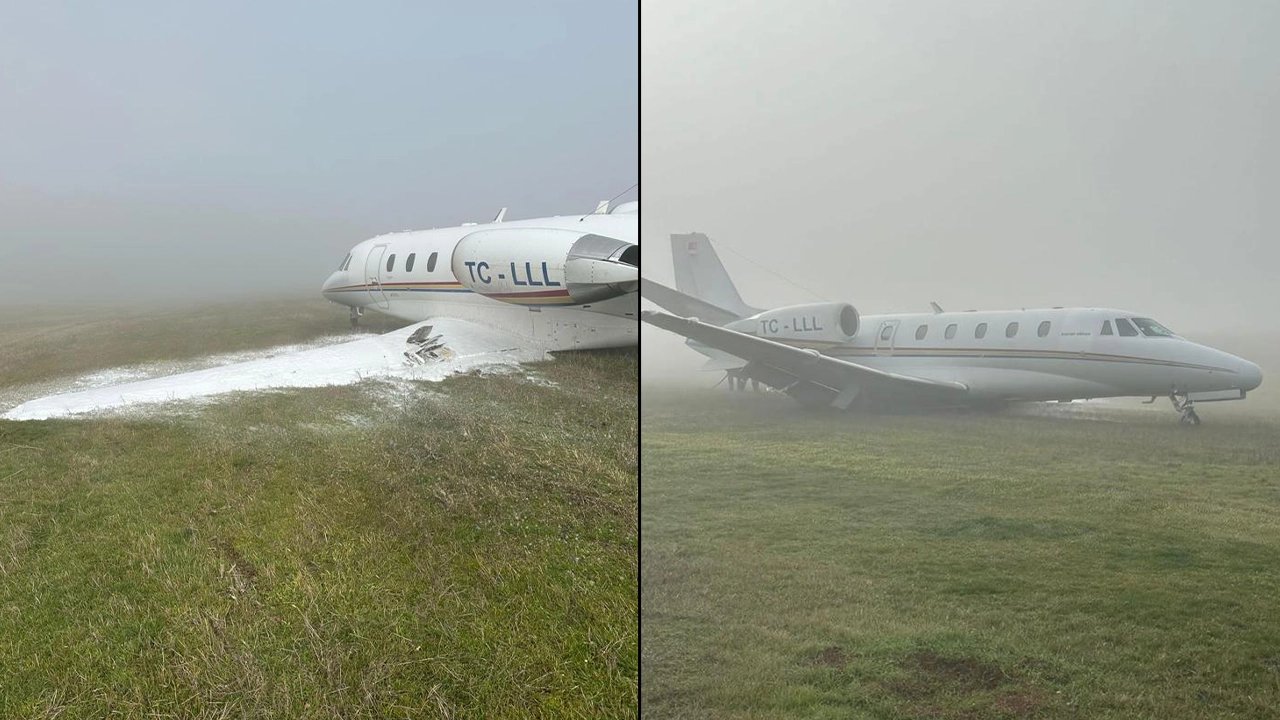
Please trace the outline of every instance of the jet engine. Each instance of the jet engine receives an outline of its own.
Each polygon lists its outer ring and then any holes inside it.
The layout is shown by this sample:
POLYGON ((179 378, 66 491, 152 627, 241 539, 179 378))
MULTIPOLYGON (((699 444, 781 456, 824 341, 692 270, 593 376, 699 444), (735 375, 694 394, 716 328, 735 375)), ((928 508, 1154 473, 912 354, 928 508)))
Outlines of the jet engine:
POLYGON ((452 273, 463 286, 475 292, 500 301, 526 305, 579 305, 601 301, 637 291, 639 282, 639 246, 601 235, 560 229, 518 228, 499 228, 474 232, 462 238, 455 247, 451 262, 452 273))
POLYGON ((848 342, 859 330, 859 315, 854 307, 847 303, 819 303, 783 307, 762 312, 747 318, 735 321, 724 326, 730 329, 768 339, 796 341, 848 342))

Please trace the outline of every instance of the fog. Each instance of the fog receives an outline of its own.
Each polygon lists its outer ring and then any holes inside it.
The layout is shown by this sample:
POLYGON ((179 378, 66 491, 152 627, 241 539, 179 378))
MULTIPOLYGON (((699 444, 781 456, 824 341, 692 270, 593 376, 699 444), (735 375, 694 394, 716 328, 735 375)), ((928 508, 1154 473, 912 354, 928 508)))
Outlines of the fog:
MULTIPOLYGON (((661 0, 642 6, 641 88, 644 273, 659 282, 671 283, 670 232, 707 232, 749 304, 768 306, 825 299, 851 301, 862 313, 926 311, 932 299, 948 310, 1087 305, 1138 310, 1195 339, 1279 337, 1280 279, 1280 84, 1280 6, 1273 3, 972 2, 683 3, 661 0)), ((701 359, 668 333, 645 327, 643 359, 646 379, 663 372, 687 374, 701 359)), ((1259 360, 1275 385, 1280 368, 1259 360)))
POLYGON ((573 2, 539 6, 522 3, 202 3, 8 3, 0 16, 0 303, 23 305, 174 301, 264 294, 312 296, 351 245, 376 233, 489 220, 504 205, 510 218, 585 211, 634 184, 637 177, 637 22, 634 5, 573 2))

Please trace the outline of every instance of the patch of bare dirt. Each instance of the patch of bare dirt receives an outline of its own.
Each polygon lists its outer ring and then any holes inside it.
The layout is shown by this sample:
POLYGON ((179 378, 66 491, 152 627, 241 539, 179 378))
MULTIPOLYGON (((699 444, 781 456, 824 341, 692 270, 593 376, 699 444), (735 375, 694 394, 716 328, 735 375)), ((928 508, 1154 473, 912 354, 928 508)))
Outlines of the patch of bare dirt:
POLYGON ((216 544, 218 549, 230 564, 230 570, 241 578, 244 585, 250 585, 257 579, 258 570, 251 562, 247 560, 236 546, 230 540, 220 539, 216 544))
POLYGON ((885 687, 906 702, 915 717, 961 720, 981 718, 1036 718, 1046 706, 1046 695, 1019 673, 1007 671, 998 665, 973 657, 943 655, 930 651, 919 651, 906 656, 899 664, 908 674, 888 682, 885 687))
POLYGON ((813 664, 817 665, 842 669, 847 666, 849 660, 848 656, 843 649, 837 646, 830 646, 817 653, 812 659, 813 664))
POLYGON ((996 665, 972 658, 943 656, 929 651, 921 651, 910 655, 903 664, 908 668, 916 671, 918 675, 940 682, 972 690, 992 690, 1010 678, 996 665))

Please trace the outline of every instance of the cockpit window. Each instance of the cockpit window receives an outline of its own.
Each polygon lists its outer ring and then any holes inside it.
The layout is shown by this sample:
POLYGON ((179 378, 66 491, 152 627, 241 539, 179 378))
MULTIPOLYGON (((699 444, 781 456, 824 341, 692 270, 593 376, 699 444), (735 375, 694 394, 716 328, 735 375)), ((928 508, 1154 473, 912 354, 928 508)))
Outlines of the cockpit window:
POLYGON ((1149 337, 1170 337, 1175 336, 1173 332, 1152 319, 1146 318, 1133 318, 1132 321, 1141 331, 1145 335, 1149 337))
POLYGON ((1139 333, 1127 319, 1121 318, 1117 318, 1115 321, 1119 336, 1128 337, 1137 336, 1139 333))
POLYGON ((351 255, 347 254, 344 259, 340 263, 338 267, 338 271, 342 271, 345 270, 351 259, 351 255))
POLYGON ((1105 320, 1102 327, 1100 334, 1103 335, 1113 335, 1113 332, 1111 320, 1105 320))

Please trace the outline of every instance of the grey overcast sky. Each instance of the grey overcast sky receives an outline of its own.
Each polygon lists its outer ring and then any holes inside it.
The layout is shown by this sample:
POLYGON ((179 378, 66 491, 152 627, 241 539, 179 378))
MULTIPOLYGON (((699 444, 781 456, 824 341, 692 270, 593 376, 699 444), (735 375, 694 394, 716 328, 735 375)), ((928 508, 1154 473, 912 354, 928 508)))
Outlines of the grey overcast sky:
MULTIPOLYGON (((931 299, 950 309, 1079 305, 1114 306, 1148 313, 1178 331, 1255 330, 1276 334, 1280 311, 1280 3, 1268 2, 754 2, 654 0, 643 4, 641 57, 643 228, 646 276, 670 280, 669 232, 701 231, 709 234, 748 302, 764 306, 824 299, 850 301, 863 312, 926 311, 931 299), (804 286, 801 290, 766 273, 725 248, 730 248, 804 286)), ((692 364, 660 331, 646 327, 645 364, 677 356, 692 364)))
POLYGON ((513 218, 584 211, 637 181, 637 10, 630 2, 342 2, 93 2, 5 3, 0 15, 0 301, 38 303, 99 297, 143 299, 314 291, 350 245, 377 232, 487 220, 503 205, 513 218))

